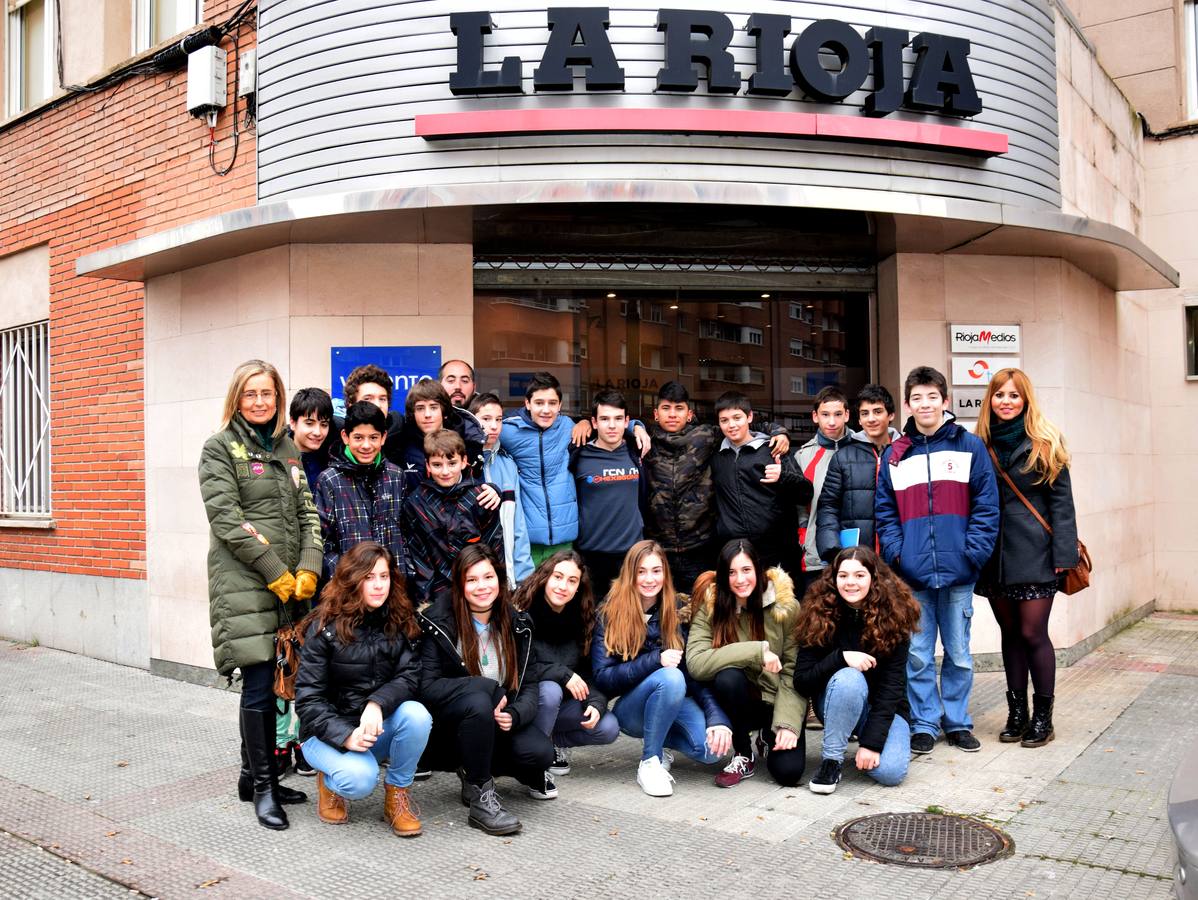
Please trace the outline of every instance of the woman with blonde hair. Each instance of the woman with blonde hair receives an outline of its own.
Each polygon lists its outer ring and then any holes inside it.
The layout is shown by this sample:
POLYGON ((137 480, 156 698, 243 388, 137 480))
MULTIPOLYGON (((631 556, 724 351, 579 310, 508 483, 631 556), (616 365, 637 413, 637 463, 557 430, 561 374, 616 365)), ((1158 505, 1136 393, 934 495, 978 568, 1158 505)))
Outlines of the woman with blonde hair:
POLYGON ((1059 429, 1045 417, 1028 376, 1017 367, 997 371, 987 388, 976 432, 987 446, 999 477, 1000 503, 1000 529, 994 552, 983 570, 975 592, 989 599, 1000 627, 1009 714, 1000 742, 1019 742, 1026 747, 1040 747, 1055 737, 1052 721, 1056 660, 1047 626, 1062 573, 1078 564, 1076 517, 1069 470, 1070 458, 1059 429), (1027 692, 1029 669, 1034 690, 1029 721, 1027 692), (1027 504, 1052 528, 1051 534, 1037 519, 1027 504))
POLYGON ((675 592, 663 548, 652 540, 642 540, 631 547, 597 617, 591 644, 591 656, 596 686, 608 696, 620 695, 612 709, 624 733, 643 738, 643 748, 636 781, 649 796, 672 796, 674 779, 670 773, 673 758, 668 746, 704 764, 716 763, 731 747, 731 725, 710 690, 689 678, 684 657, 689 611, 675 592))
POLYGON ((283 606, 293 600, 306 601, 315 596, 323 549, 318 515, 303 471, 300 452, 287 434, 285 389, 276 367, 260 360, 250 360, 236 368, 227 392, 219 431, 206 441, 200 456, 199 481, 210 529, 208 568, 211 632, 217 671, 231 679, 235 670, 240 670, 242 683, 240 714, 242 768, 238 786, 240 799, 253 802, 260 825, 277 830, 288 828, 288 820, 280 804, 304 802, 305 794, 279 786, 275 763, 276 710, 273 686, 276 654, 274 641, 283 606))

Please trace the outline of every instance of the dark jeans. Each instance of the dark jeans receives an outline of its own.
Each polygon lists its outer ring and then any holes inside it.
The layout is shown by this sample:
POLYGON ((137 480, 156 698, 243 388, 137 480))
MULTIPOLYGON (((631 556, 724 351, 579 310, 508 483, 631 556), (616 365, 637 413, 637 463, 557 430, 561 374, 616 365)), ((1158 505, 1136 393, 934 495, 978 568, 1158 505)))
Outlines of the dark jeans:
POLYGON ((580 550, 590 577, 593 595, 596 603, 602 602, 615 579, 617 578, 626 553, 610 553, 580 550))
POLYGON ((532 722, 522 723, 518 730, 503 731, 495 724, 493 716, 494 706, 489 692, 472 691, 433 711, 433 727, 422 763, 430 769, 441 771, 455 771, 459 766, 464 769, 467 782, 476 785, 482 785, 494 775, 512 775, 523 783, 536 785, 554 759, 553 742, 532 722))
POLYGON ((718 672, 712 686, 718 702, 731 721, 734 751, 737 755, 752 757, 750 731, 761 728, 770 746, 766 759, 767 770, 777 783, 784 786, 798 786, 805 767, 805 733, 801 731, 795 749, 782 751, 772 749, 772 741, 768 737, 772 732, 773 706, 763 700, 757 687, 751 683, 743 670, 736 668, 727 668, 718 672))
POLYGON ((719 547, 713 542, 682 551, 667 551, 667 557, 675 590, 690 595, 696 578, 705 571, 714 569, 719 547))
POLYGON ((273 682, 276 667, 273 661, 253 664, 241 667, 242 683, 240 705, 242 709, 261 711, 276 710, 273 682))

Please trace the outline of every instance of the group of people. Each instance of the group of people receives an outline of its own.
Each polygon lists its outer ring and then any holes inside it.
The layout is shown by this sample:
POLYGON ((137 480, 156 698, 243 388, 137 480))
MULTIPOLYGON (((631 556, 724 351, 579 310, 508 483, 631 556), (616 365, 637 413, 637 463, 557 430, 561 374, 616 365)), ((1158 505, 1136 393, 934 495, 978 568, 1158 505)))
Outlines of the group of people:
POLYGON ((785 429, 757 424, 748 397, 728 391, 715 402, 715 424, 700 424, 683 384, 664 384, 648 425, 631 418, 624 397, 611 389, 596 394, 588 422, 563 416, 561 387, 549 372, 531 376, 522 410, 507 412, 496 394, 476 393, 472 368, 460 359, 408 390, 403 415, 391 408, 393 379, 378 366, 360 366, 345 381, 345 417, 334 418, 330 395, 315 387, 299 390, 286 408, 282 378, 269 363, 251 359, 233 374, 220 428, 202 449, 199 480, 211 527, 209 570, 212 635, 218 671, 241 676, 241 792, 266 828, 288 828, 285 807, 307 796, 281 784, 277 746, 297 741, 296 771, 316 774, 319 818, 334 825, 349 821, 349 803, 371 794, 385 765, 384 818, 400 837, 422 833, 411 784, 433 770, 457 772, 469 824, 493 835, 512 834, 522 826, 496 793, 495 777, 512 775, 534 799, 551 800, 571 766, 568 748, 612 743, 621 732, 642 741, 636 781, 651 797, 672 795, 674 752, 715 768, 714 784, 729 789, 763 769, 780 785, 799 785, 806 766, 806 731, 822 728, 820 765, 807 784, 817 794, 836 790, 852 742, 855 767, 883 785, 902 782, 912 753, 932 753, 938 737, 966 753, 980 749, 968 712, 973 670, 969 644, 974 591, 989 598, 1001 629, 1009 715, 999 739, 1036 748, 1051 740, 1055 661, 1047 623, 1062 572, 1078 563, 1068 453, 1022 370, 1003 369, 991 380, 975 434, 953 420, 944 375, 918 366, 907 376, 902 397, 911 414, 901 432, 894 429, 895 403, 885 386, 866 385, 851 404, 836 386, 814 398, 815 437, 793 451, 785 429), (298 734, 285 734, 274 690, 277 628, 296 618, 303 641, 294 688, 298 734), (934 655, 938 636, 945 651, 938 685, 934 655))

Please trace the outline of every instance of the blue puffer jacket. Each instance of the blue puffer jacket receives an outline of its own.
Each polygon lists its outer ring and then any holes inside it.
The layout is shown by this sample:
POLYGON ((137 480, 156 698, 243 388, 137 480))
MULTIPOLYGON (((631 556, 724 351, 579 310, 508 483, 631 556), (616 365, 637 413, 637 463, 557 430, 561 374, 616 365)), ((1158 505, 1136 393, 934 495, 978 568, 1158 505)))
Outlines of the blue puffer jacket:
POLYGON ((574 481, 568 467, 573 422, 566 416, 559 416, 549 428, 544 430, 535 425, 525 409, 505 419, 501 430, 500 445, 515 461, 519 476, 520 500, 530 543, 548 545, 574 541, 578 534, 578 510, 574 481))
POLYGON ((952 414, 946 414, 943 425, 931 436, 921 434, 910 419, 902 435, 885 450, 881 462, 875 500, 876 529, 883 559, 898 571, 915 591, 974 584, 993 551, 998 531, 999 509, 996 477, 985 446, 979 438, 954 422, 952 414))

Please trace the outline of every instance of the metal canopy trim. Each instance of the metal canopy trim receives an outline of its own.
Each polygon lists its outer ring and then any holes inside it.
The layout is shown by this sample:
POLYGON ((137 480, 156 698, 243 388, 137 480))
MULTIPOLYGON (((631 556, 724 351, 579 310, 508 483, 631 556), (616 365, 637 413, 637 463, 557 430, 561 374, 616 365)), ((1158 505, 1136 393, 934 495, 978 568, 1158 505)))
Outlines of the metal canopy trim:
POLYGON ((453 184, 307 196, 236 210, 82 256, 75 261, 78 275, 137 281, 288 243, 411 242, 411 214, 455 207, 559 203, 623 203, 715 204, 841 210, 873 213, 878 223, 880 259, 895 252, 952 253, 1062 257, 1117 291, 1177 287, 1180 274, 1136 236, 1113 225, 1050 210, 1039 211, 977 201, 863 189, 702 181, 541 181, 453 184))
POLYGON ((522 108, 419 115, 415 116, 415 135, 431 140, 484 136, 547 133, 696 133, 819 138, 914 145, 990 156, 1008 153, 1008 135, 1000 132, 931 123, 865 118, 859 116, 752 110, 707 109, 617 108, 604 109, 584 108, 539 109, 522 108))

